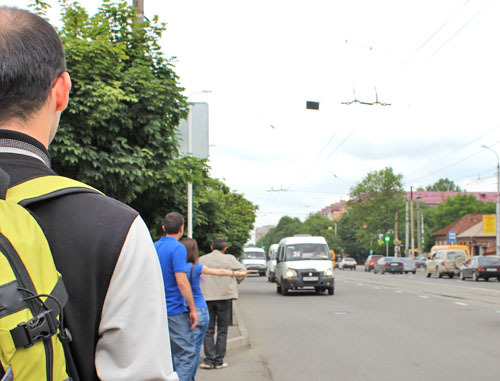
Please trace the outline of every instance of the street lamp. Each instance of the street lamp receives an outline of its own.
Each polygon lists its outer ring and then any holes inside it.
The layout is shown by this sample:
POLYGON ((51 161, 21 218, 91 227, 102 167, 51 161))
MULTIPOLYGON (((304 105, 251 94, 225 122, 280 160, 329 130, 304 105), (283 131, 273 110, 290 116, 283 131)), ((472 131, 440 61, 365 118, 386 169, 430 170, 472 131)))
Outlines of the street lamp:
POLYGON ((500 159, 498 153, 489 147, 485 145, 481 145, 481 147, 491 151, 492 152, 496 155, 497 159, 497 193, 496 214, 496 255, 500 255, 500 159))

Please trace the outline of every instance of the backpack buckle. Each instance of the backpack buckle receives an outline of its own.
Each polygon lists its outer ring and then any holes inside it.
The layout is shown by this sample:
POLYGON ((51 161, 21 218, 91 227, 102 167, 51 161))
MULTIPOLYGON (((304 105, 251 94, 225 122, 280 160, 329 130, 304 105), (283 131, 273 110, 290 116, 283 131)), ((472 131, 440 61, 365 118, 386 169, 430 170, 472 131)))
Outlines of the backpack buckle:
POLYGON ((22 347, 29 348, 37 342, 45 340, 57 333, 58 325, 52 314, 52 310, 48 310, 39 314, 35 317, 26 322, 19 323, 18 326, 10 331, 16 348, 22 347))

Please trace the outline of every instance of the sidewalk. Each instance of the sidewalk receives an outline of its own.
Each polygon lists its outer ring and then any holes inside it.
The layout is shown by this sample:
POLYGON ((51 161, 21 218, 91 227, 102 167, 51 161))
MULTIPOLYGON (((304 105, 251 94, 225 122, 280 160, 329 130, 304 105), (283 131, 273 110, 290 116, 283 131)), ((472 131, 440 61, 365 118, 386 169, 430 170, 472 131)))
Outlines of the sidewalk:
MULTIPOLYGON (((233 300, 233 325, 228 327, 228 335, 226 351, 226 356, 229 356, 230 354, 250 347, 250 343, 247 331, 240 313, 237 300, 233 300)), ((202 348, 200 356, 202 361, 204 357, 203 346, 202 348)))
MULTIPOLYGON (((242 381, 251 380, 261 380, 263 381, 272 380, 269 371, 257 352, 251 347, 246 328, 238 307, 238 301, 233 301, 233 326, 229 327, 228 334, 227 349, 224 361, 229 364, 228 368, 220 369, 203 369, 199 368, 196 377, 196 381, 231 381, 238 380, 242 381)), ((203 359, 203 349, 200 357, 203 359)))

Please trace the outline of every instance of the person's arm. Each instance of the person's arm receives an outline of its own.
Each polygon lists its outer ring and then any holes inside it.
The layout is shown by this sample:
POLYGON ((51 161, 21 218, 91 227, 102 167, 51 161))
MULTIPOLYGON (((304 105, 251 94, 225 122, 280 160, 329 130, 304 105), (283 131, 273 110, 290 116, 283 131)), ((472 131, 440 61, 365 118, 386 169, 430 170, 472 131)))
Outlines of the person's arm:
MULTIPOLYGON (((233 256, 231 254, 232 262, 231 267, 233 271, 247 271, 244 265, 240 262, 233 256)), ((245 278, 246 277, 238 276, 236 278, 238 284, 242 282, 245 278)))
POLYGON ((138 380, 178 380, 172 364, 163 280, 160 266, 156 252, 148 230, 142 218, 137 217, 131 226, 114 269, 104 303, 98 331, 99 337, 96 347, 95 360, 96 370, 100 380, 124 381, 133 379, 138 380))
POLYGON ((176 272, 175 275, 177 285, 183 296, 187 304, 189 311, 189 315, 191 326, 192 331, 197 326, 198 322, 198 318, 197 311, 194 300, 190 283, 185 272, 176 272))
POLYGON ((203 265, 202 270, 202 274, 210 275, 223 276, 231 276, 246 277, 248 271, 247 270, 243 271, 236 271, 225 269, 213 269, 203 265))

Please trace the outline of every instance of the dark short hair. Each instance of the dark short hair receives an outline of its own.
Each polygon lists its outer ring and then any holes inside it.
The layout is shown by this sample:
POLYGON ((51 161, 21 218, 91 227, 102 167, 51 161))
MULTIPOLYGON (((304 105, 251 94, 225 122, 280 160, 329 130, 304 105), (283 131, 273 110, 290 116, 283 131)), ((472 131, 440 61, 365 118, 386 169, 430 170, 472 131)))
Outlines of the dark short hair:
POLYGON ((13 7, 0 6, 0 127, 11 119, 27 120, 44 105, 49 95, 56 78, 66 71, 66 65, 63 46, 60 37, 54 28, 45 20, 39 16, 28 11, 13 7))
POLYGON ((180 232, 181 228, 184 224, 184 220, 181 214, 180 214, 176 212, 170 212, 164 217, 163 226, 163 228, 166 234, 176 234, 180 232))
POLYGON ((195 264, 198 263, 199 256, 199 252, 198 248, 197 241, 191 238, 187 237, 183 237, 180 241, 186 248, 187 252, 187 262, 195 264))
POLYGON ((227 241, 225 238, 219 237, 217 237, 213 239, 213 241, 212 246, 214 250, 218 250, 220 251, 226 248, 227 246, 227 241))

